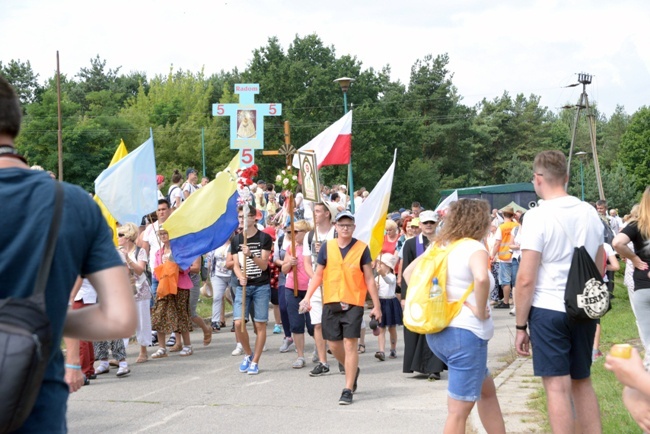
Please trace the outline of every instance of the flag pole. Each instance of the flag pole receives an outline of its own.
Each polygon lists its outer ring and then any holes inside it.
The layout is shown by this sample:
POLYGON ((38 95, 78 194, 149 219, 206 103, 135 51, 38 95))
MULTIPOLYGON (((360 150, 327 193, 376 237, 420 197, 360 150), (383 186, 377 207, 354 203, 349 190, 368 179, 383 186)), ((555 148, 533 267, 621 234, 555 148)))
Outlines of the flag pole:
POLYGON ((203 173, 203 177, 207 176, 206 175, 206 169, 205 164, 206 166, 205 159, 205 146, 204 131, 204 127, 202 127, 201 130, 201 141, 202 153, 203 173))
POLYGON ((59 181, 63 181, 63 170, 62 147, 62 124, 61 101, 60 76, 59 53, 58 49, 56 53, 57 65, 56 83, 57 87, 57 113, 58 123, 57 136, 58 158, 58 163, 59 181))

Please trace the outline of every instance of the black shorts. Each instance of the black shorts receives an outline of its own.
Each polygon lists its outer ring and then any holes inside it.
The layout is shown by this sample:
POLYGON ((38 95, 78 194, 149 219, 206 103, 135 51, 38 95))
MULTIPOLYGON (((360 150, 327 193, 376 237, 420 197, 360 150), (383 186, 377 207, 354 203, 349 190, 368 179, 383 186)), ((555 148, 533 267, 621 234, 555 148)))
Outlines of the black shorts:
POLYGON ((364 307, 351 305, 349 309, 345 310, 341 310, 340 303, 323 304, 322 321, 322 335, 325 340, 334 341, 339 341, 345 338, 360 338, 361 327, 364 311, 364 307))

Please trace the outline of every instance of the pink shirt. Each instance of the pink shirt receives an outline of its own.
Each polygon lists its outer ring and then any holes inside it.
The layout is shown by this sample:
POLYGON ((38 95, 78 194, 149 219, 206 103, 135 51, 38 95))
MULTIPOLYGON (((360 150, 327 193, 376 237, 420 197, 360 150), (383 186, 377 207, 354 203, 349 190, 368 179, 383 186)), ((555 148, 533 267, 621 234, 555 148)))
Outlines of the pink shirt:
MULTIPOLYGON (((188 290, 193 288, 193 283, 189 276, 189 269, 185 270, 180 270, 179 273, 178 285, 178 289, 188 290)), ((156 267, 160 265, 167 260, 163 261, 163 256, 164 248, 162 248, 156 252, 155 259, 155 265, 156 267)))
MULTIPOLYGON (((298 262, 296 266, 298 278, 298 291, 306 291, 308 287, 309 281, 309 277, 306 272, 304 267, 303 254, 303 248, 302 243, 296 243, 296 248, 297 254, 291 256, 298 258, 298 262)), ((285 287, 294 290, 293 266, 290 271, 287 273, 285 287)), ((290 252, 292 246, 288 245, 287 251, 290 252)))

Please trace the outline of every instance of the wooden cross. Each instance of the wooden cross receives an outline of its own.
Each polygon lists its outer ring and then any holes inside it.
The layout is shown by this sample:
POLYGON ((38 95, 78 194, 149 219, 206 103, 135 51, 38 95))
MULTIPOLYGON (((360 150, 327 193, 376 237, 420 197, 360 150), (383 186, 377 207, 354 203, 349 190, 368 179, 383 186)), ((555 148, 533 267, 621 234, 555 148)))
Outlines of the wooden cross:
MULTIPOLYGON (((284 135, 285 143, 281 146, 279 150, 263 151, 262 155, 286 155, 286 165, 287 167, 291 166, 293 156, 297 151, 290 143, 290 130, 289 121, 284 121, 284 135)), ((289 207, 290 225, 292 234, 291 241, 292 255, 296 255, 295 235, 294 228, 294 209, 295 205, 294 192, 290 192, 292 193, 289 197, 289 207)), ((298 285, 297 266, 292 266, 294 285, 294 296, 298 297, 298 285)))

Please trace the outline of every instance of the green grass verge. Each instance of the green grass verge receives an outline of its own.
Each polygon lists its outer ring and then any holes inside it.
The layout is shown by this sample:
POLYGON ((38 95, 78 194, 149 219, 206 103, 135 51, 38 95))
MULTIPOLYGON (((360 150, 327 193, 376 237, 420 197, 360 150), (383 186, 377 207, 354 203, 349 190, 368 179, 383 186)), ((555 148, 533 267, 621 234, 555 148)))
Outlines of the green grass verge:
MULTIPOLYGON (((212 297, 205 297, 201 295, 198 302, 197 307, 197 311, 198 315, 202 318, 212 318, 212 304, 213 300, 212 297)), ((232 312, 232 306, 230 302, 224 299, 225 307, 225 312, 228 313, 232 312)))
MULTIPOLYGON (((624 406, 621 397, 622 387, 613 374, 604 368, 604 357, 598 359, 592 366, 592 380, 599 402, 603 428, 601 432, 622 434, 639 432, 639 428, 624 406)), ((603 354, 607 354, 612 345, 619 343, 628 343, 639 346, 639 337, 635 318, 630 305, 627 289, 623 284, 623 274, 619 271, 616 275, 614 293, 616 298, 612 299, 612 309, 601 321, 602 330, 600 348, 603 354)), ((529 401, 528 406, 537 410, 543 415, 544 424, 541 428, 545 432, 550 432, 546 402, 546 395, 542 386, 529 401)))

